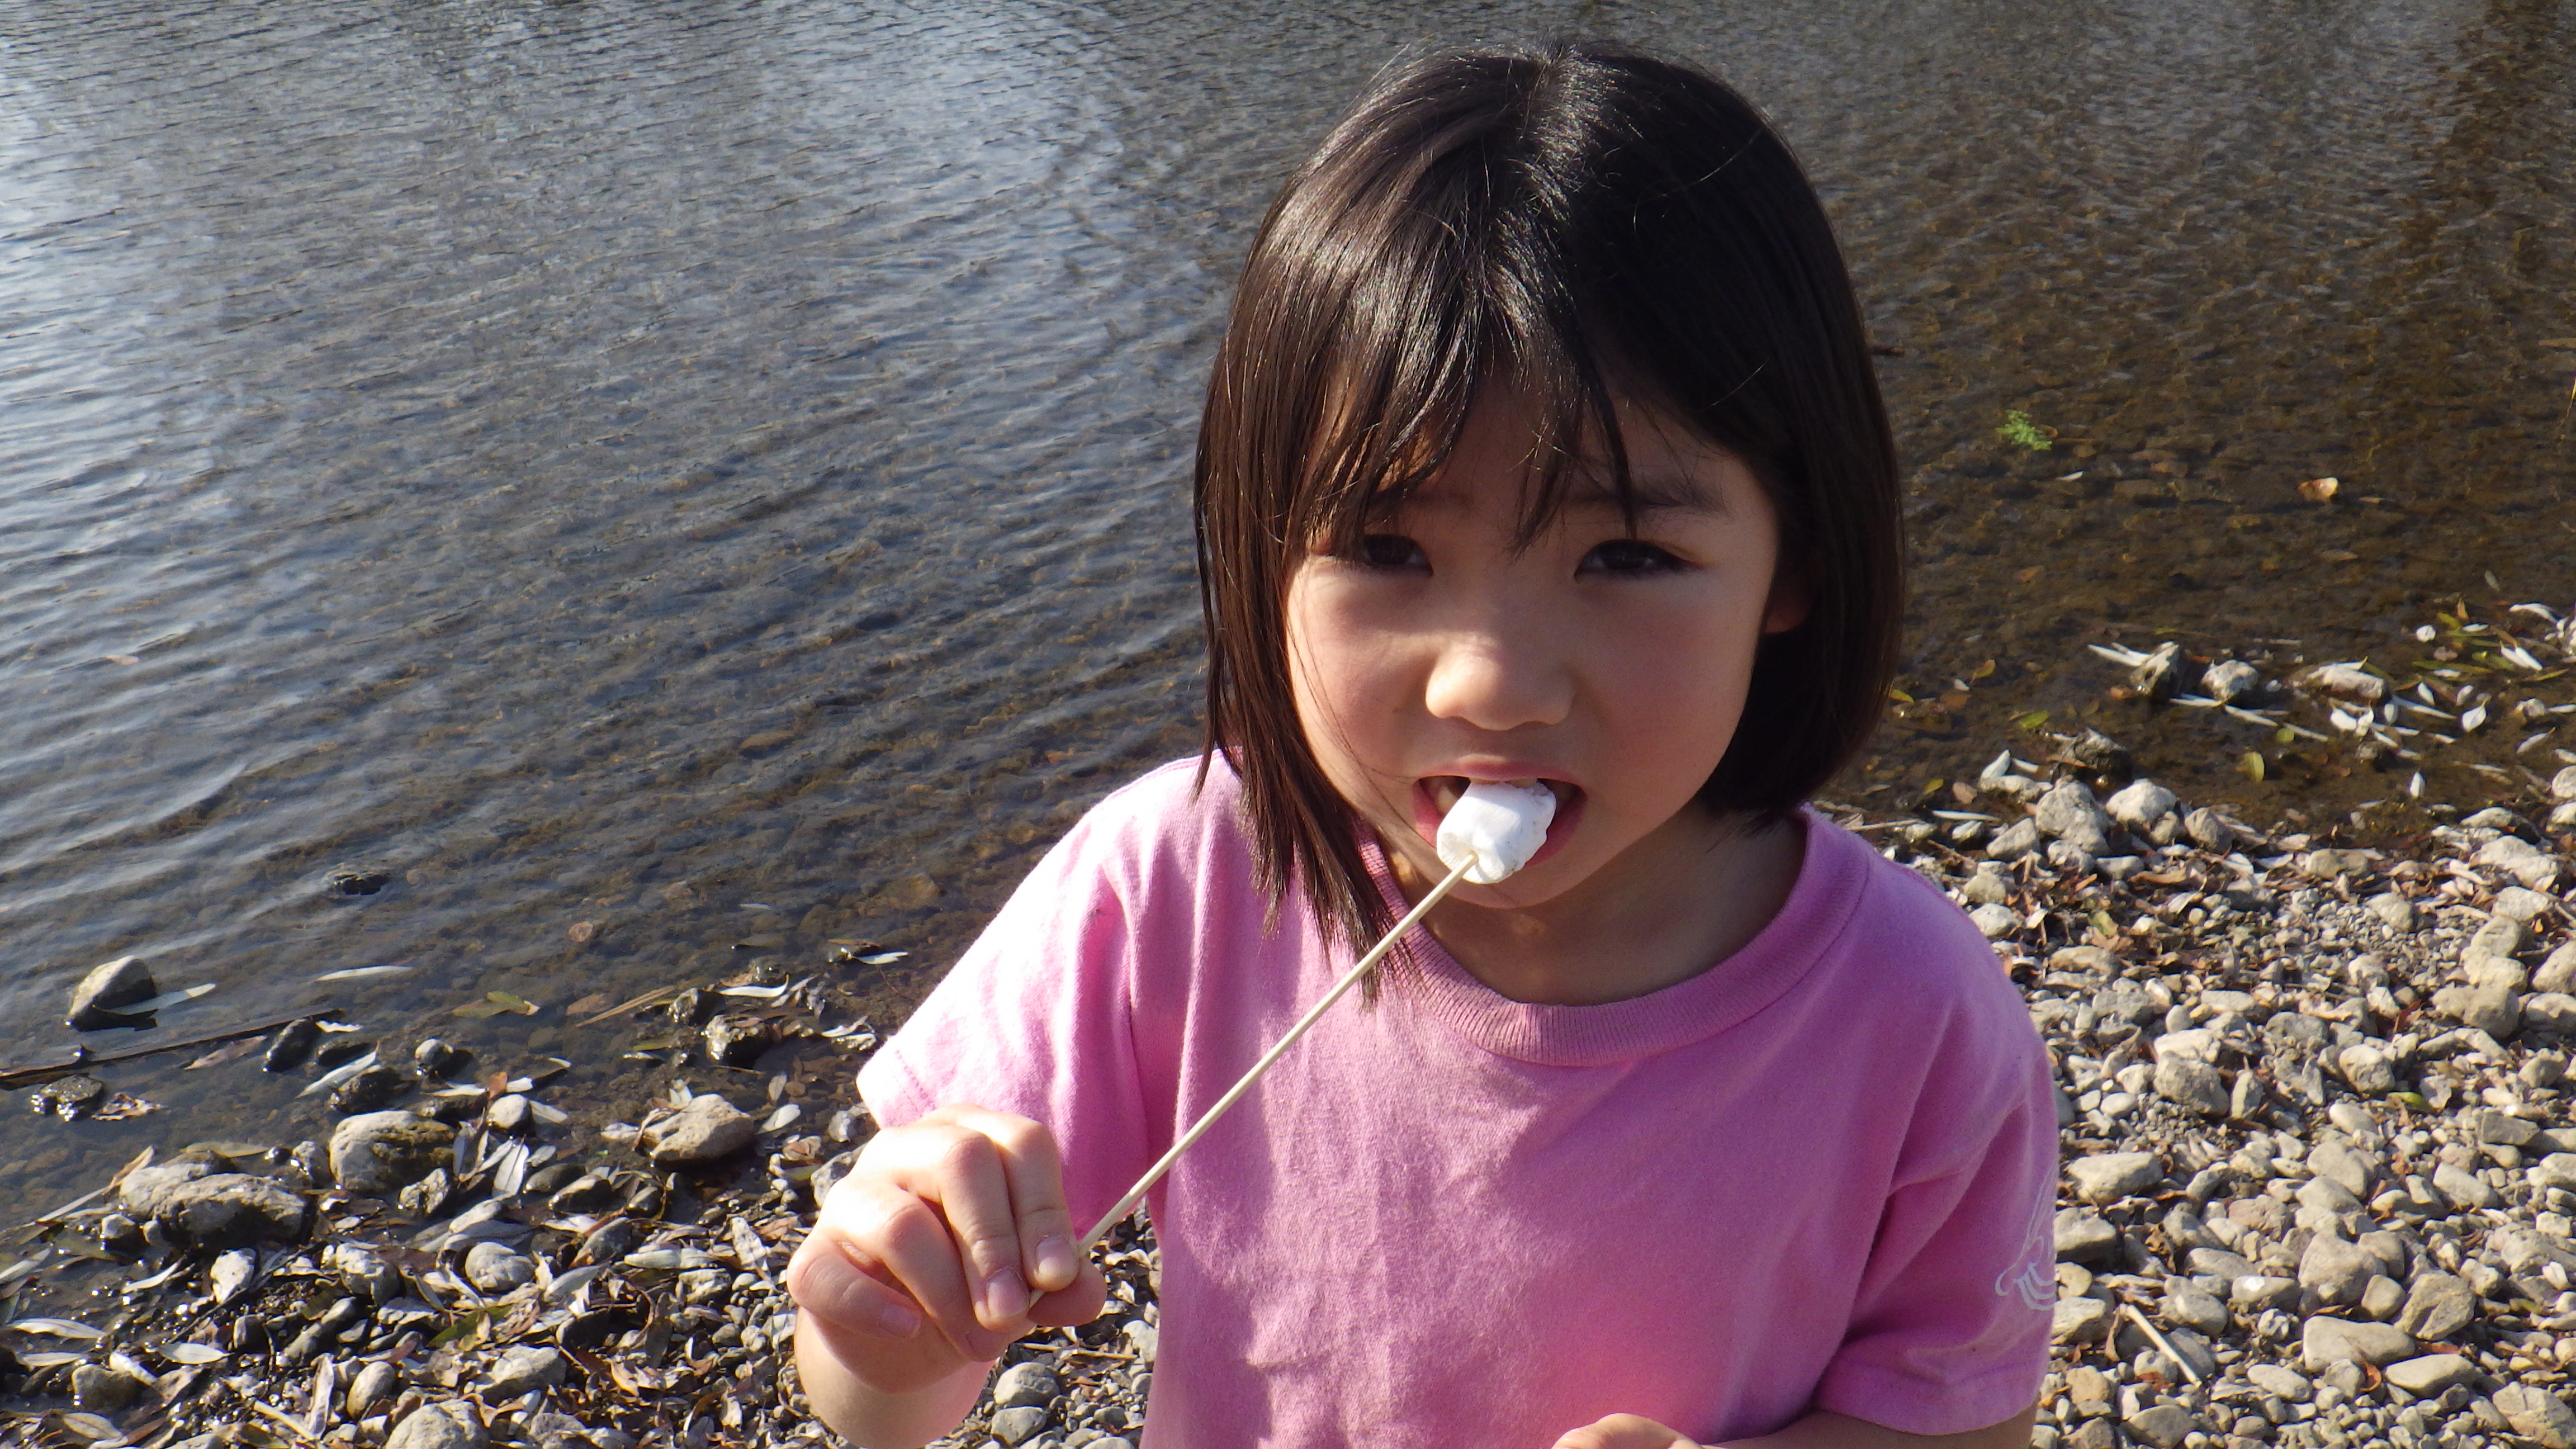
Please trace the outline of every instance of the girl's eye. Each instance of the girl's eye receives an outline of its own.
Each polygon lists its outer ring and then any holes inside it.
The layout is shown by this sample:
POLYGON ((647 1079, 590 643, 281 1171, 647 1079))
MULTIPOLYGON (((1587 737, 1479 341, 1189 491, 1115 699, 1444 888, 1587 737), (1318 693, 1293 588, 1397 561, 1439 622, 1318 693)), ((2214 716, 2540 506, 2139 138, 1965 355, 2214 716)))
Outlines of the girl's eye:
POLYGON ((1390 534, 1366 534, 1361 537, 1354 552, 1355 560, 1370 568, 1397 569, 1425 566, 1427 561, 1420 546, 1409 537, 1390 534))
POLYGON ((1578 571, 1616 575, 1652 574, 1675 570, 1683 567, 1682 561, 1662 548, 1641 540, 1624 538, 1606 541, 1593 547, 1581 561, 1578 571))

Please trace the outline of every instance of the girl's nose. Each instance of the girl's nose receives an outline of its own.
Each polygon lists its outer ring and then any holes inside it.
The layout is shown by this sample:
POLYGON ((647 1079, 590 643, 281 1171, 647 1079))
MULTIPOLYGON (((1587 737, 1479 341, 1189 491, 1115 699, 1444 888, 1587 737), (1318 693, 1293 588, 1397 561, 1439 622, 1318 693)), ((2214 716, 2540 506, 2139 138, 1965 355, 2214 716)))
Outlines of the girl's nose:
POLYGON ((1490 628, 1455 633, 1441 640, 1425 688, 1425 707, 1434 718, 1456 720, 1490 732, 1563 723, 1570 709, 1573 691, 1572 672, 1538 632, 1490 628))

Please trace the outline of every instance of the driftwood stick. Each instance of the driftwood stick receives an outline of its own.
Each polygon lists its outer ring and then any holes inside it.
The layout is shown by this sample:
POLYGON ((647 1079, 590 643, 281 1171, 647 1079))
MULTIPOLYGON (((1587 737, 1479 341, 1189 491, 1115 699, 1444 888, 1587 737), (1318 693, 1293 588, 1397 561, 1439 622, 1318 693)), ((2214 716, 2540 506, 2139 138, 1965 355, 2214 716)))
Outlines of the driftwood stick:
POLYGON ((268 1033, 314 1012, 306 1012, 182 1040, 143 1046, 120 1052, 94 1055, 84 1053, 72 1060, 60 1064, 0 1070, 0 1090, 40 1085, 99 1066, 118 1063, 166 1053, 213 1045, 255 1035, 268 1033))

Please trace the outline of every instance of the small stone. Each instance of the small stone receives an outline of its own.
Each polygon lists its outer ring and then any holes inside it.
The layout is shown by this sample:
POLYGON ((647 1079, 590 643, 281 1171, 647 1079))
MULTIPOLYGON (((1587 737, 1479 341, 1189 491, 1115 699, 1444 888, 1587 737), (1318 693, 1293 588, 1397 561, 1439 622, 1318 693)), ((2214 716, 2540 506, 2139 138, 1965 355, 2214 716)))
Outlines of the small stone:
POLYGON ((2533 993, 2521 1002, 2523 1024, 2527 1029, 2562 1035, 2576 1034, 2576 994, 2552 991, 2533 993))
POLYGON ((553 1387, 564 1381, 569 1361, 561 1350, 553 1347, 521 1346, 506 1351, 492 1373, 492 1381, 485 1394, 492 1399, 514 1398, 537 1389, 553 1387))
POLYGON ((2432 1180, 2433 1187, 2455 1207, 2474 1210, 2494 1209, 2500 1200, 2494 1188, 2477 1175, 2447 1161, 2437 1163, 2432 1180))
POLYGON ((439 1215, 454 1190, 449 1173, 443 1168, 435 1168, 421 1179, 397 1190, 397 1202, 404 1212, 416 1218, 429 1219, 439 1215))
POLYGON ((2413 1338, 2391 1325, 2343 1320, 2320 1314, 2309 1318, 2303 1327, 2301 1349, 2303 1367, 2315 1374, 2343 1361, 2379 1366, 2414 1355, 2418 1346, 2413 1338))
POLYGON ((2103 1154, 2075 1159, 2067 1164, 2066 1170, 2074 1182, 2077 1196, 2086 1202, 2101 1205, 2140 1193, 2162 1181, 2165 1175, 2159 1161, 2154 1154, 2132 1152, 2103 1154))
MULTIPOLYGON (((2307 1156, 2307 1165, 2313 1175, 2335 1181, 2358 1199, 2366 1200, 2381 1169, 2376 1159, 2340 1142, 2326 1141, 2319 1144, 2307 1156)), ((2352 1106, 2348 1103, 2337 1103, 2337 1107, 2352 1106)))
POLYGON ((2419 1398, 2436 1397, 2455 1385, 2474 1385, 2480 1376, 2476 1363, 2463 1354, 2433 1354, 2398 1361, 2385 1367, 2384 1374, 2388 1382, 2419 1398))
POLYGON ((2066 1436, 2062 1449, 2113 1449, 2117 1442, 2117 1432, 2108 1417, 2097 1417, 2088 1420, 2066 1436))
POLYGON ((2001 907, 2008 905, 2010 898, 2010 886, 2001 872, 1993 868, 1990 862, 1980 865, 1961 886, 1961 896, 1970 907, 1985 905, 2001 907))
POLYGON ((366 1419, 379 1407, 389 1404, 399 1391, 401 1382, 399 1370, 390 1362, 375 1359, 361 1367, 350 1384, 344 1403, 347 1417, 352 1421, 366 1419))
POLYGON ((95 1364, 80 1364, 73 1369, 71 1380, 74 1407, 79 1411, 113 1417, 133 1404, 150 1385, 113 1367, 95 1364))
POLYGON ((2039 852, 2044 838, 2037 824, 2028 818, 2024 818, 1999 831, 1986 847, 1986 856, 1995 861, 2012 861, 2039 852))
POLYGON ((2021 925, 2020 917, 2006 906, 1998 904, 1979 904, 1968 912, 1969 917, 1983 936, 1989 940, 2001 939, 2016 930, 2021 925))
POLYGON ((2576 1416, 2559 1397, 2540 1388, 2522 1384, 2507 1384, 2494 1392, 2489 1399, 2516 1433, 2545 1449, 2570 1449, 2571 1442, 2576 1442, 2576 1416))
POLYGON ((308 1223, 309 1207, 303 1196, 268 1178, 238 1173, 212 1173, 174 1184, 152 1195, 152 1216, 172 1238, 189 1245, 217 1250, 236 1249, 260 1242, 291 1243, 301 1240, 308 1223))
POLYGON ((2418 926, 2416 907, 2400 892, 2389 891, 2371 897, 2366 904, 2369 911, 2392 931, 2401 934, 2412 934, 2418 926))
POLYGON ((2433 1006, 2438 1014, 2484 1032, 2500 1041, 2509 1039, 2518 1032, 2521 1022, 2521 1008, 2514 991, 2501 982, 2484 985, 2446 987, 2434 993, 2433 1006))
POLYGON ((2313 1392, 2311 1384, 2307 1378, 2284 1365, 2258 1362, 2247 1367, 2246 1378, 2265 1393, 2288 1403, 2302 1403, 2307 1401, 2313 1392))
POLYGON ((2141 777, 2108 796, 2103 803, 2105 813, 2118 824, 2136 834, 2143 835, 2150 831, 2158 820, 2171 813, 2180 802, 2172 790, 2141 777))
POLYGON ((335 1088, 331 1100, 332 1111, 345 1115, 378 1112, 395 1102, 411 1085, 410 1081, 391 1068, 380 1063, 367 1067, 335 1088))
POLYGON ((150 1000, 161 992, 150 970, 139 956, 124 956, 92 968, 72 990, 66 1020, 68 1027, 83 1031, 142 1025, 148 1018, 121 1014, 113 1009, 150 1000))
POLYGON ((2277 1309, 2286 1310, 2294 1307, 2303 1291, 2295 1278, 2258 1273, 2251 1273, 2230 1279, 2230 1301, 2251 1315, 2277 1309))
POLYGON ((2395 1322, 2398 1329, 2423 1340, 2447 1340, 2464 1328, 2475 1318, 2477 1295, 2463 1278, 2443 1273, 2426 1273, 2416 1278, 2395 1322))
POLYGON ((2560 870, 2558 859, 2515 836, 2507 835, 2488 842, 2476 850, 2470 864, 2499 872, 2516 880, 2526 888, 2537 891, 2554 885, 2560 870))
POLYGON ((2396 1281, 2385 1275, 2374 1275, 2365 1282, 2359 1301, 2360 1310, 2371 1319, 2384 1322, 2394 1317, 2400 1309, 2405 1297, 2405 1291, 2396 1281))
POLYGON ((532 1258, 500 1242, 486 1241, 474 1244, 467 1254, 464 1263, 464 1274, 477 1290, 487 1295, 502 1295, 534 1281, 537 1272, 532 1258))
POLYGON ((2236 829, 2214 811, 2206 807, 2193 809, 2185 818, 2183 825, 2184 834, 2196 845, 2214 853, 2228 853, 2236 847, 2238 836, 2236 829))
POLYGON ((596 1174, 584 1174, 564 1186, 549 1198, 549 1209, 558 1214, 577 1213, 595 1215, 611 1209, 621 1202, 622 1194, 610 1179, 596 1174))
POLYGON ((637 1138, 637 1146, 646 1153, 657 1168, 692 1166, 716 1161, 752 1144, 757 1138, 757 1123, 718 1094, 701 1092, 675 1114, 645 1129, 637 1138))
POLYGON ((2381 1096, 2396 1090, 2397 1078, 2393 1064, 2382 1049, 2367 1041, 2346 1046, 2336 1057, 2336 1064, 2347 1082, 2357 1092, 2367 1096, 2381 1096))
POLYGON ((489 1438, 470 1404, 460 1401, 448 1400, 424 1405, 405 1417, 393 1430, 384 1449, 488 1449, 489 1438))
POLYGON ((2108 1334, 2112 1316, 2111 1305, 2089 1296, 2056 1300, 2053 1310, 2051 1341, 2060 1344, 2094 1343, 2102 1341, 2108 1334))
POLYGON ((452 1160, 454 1130, 446 1124, 400 1111, 381 1111, 346 1117, 335 1126, 327 1153, 335 1182, 355 1195, 381 1197, 418 1180, 452 1160))
POLYGON ((2221 704, 2230 703, 2253 692, 2261 683, 2260 673, 2254 666, 2239 660, 2228 659, 2215 662, 2202 676, 2202 687, 2205 695, 2221 704))
POLYGON ((2366 704, 2377 704, 2387 695, 2389 683, 2356 663, 2331 663, 2318 666, 2306 672, 2302 679, 2311 690, 2366 704))
POLYGON ((1000 1409, 992 1415, 990 1423, 993 1435, 1006 1446, 1017 1446, 1033 1438, 1046 1424, 1049 1410, 1035 1405, 1000 1409))
POLYGON ((2110 1413, 2116 1404, 2117 1386, 2106 1373, 2089 1366, 2079 1365, 2068 1370, 2065 1377, 2067 1397, 2078 1414, 2089 1417, 2110 1413))
POLYGON ((2379 1271, 2376 1258, 2354 1245, 2321 1232, 2311 1240, 2299 1263, 2299 1283, 2316 1293, 2321 1301, 2332 1306, 2356 1303, 2368 1279, 2379 1271))
POLYGON ((2104 1261, 2113 1255, 2119 1243, 2119 1230, 2100 1215, 2070 1208, 2058 1211, 2054 1223, 2055 1256, 2062 1261, 2082 1263, 2104 1261))
POLYGON ((719 1015, 707 1023, 702 1034, 707 1058, 715 1064, 742 1067, 750 1066, 779 1039, 776 1027, 770 1021, 742 1015, 719 1015))
POLYGON ((1024 1362, 1003 1370, 994 1382, 991 1392, 994 1403, 1001 1408, 1043 1406, 1053 1402, 1060 1390, 1057 1380, 1042 1363, 1024 1362))
POLYGON ((2168 1278, 2166 1282, 2166 1294, 2161 1315, 2168 1324, 2191 1329, 2208 1336, 2220 1336, 2227 1330, 2231 1320, 2227 1307, 2213 1295, 2185 1278, 2168 1278))
POLYGON ((2161 1449, 2177 1449, 2187 1434, 2205 1430, 2199 1420, 2188 1410, 2177 1404, 2162 1404, 2142 1410, 2124 1420, 2124 1427, 2134 1439, 2161 1449))
POLYGON ((2551 951, 2533 977, 2532 984, 2536 991, 2558 993, 2576 993, 2576 938, 2572 938, 2551 951))
POLYGON ((470 1060, 471 1053, 434 1036, 419 1042, 414 1051, 414 1064, 421 1077, 427 1080, 448 1080, 470 1060))
POLYGON ((2154 1088, 2159 1096, 2211 1118, 2228 1116, 2231 1098, 2225 1078, 2217 1069, 2204 1062, 2177 1056, 2160 1059, 2155 1065, 2154 1088))

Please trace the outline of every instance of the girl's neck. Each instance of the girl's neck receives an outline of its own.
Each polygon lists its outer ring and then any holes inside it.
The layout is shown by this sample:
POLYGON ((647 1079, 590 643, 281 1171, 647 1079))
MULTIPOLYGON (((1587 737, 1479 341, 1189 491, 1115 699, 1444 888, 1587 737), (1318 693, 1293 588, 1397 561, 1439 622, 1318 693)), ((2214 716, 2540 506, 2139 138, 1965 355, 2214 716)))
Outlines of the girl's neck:
MULTIPOLYGON (((1780 912, 1795 884, 1804 851, 1804 828, 1795 819, 1756 829, 1738 817, 1719 817, 1695 808, 1685 810, 1584 882, 1536 906, 1505 911, 1444 900, 1426 920, 1431 932, 1462 968, 1502 996, 1529 1004, 1596 1005, 1644 996, 1709 970, 1746 944, 1780 912)), ((1432 885, 1396 853, 1388 859, 1404 896, 1417 901, 1432 885)))

